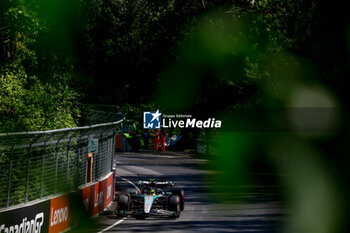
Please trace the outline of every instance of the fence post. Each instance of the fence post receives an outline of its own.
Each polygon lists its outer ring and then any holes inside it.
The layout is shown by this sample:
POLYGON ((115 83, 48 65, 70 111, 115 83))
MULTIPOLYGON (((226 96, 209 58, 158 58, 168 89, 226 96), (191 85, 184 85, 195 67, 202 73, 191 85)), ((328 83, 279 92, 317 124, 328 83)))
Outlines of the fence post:
POLYGON ((10 168, 9 179, 8 183, 9 182, 8 186, 8 190, 7 203, 7 207, 11 206, 10 205, 10 198, 11 188, 11 184, 12 178, 11 180, 12 173, 13 161, 10 161, 10 168))
POLYGON ((42 167, 41 182, 41 191, 40 198, 44 197, 43 196, 44 182, 44 180, 43 182, 44 176, 44 172, 46 152, 46 143, 47 143, 45 140, 44 145, 43 152, 42 167))
POLYGON ((111 160, 111 171, 113 170, 115 151, 116 134, 116 128, 113 128, 113 133, 112 138, 113 142, 112 140, 112 145, 111 160))
POLYGON ((108 164, 110 161, 111 152, 110 149, 110 141, 111 137, 109 135, 106 140, 107 141, 107 145, 106 147, 107 149, 106 156, 104 164, 105 166, 105 170, 110 169, 108 168, 108 164))
POLYGON ((77 155, 77 166, 76 164, 77 168, 76 181, 76 187, 80 186, 79 185, 79 162, 81 146, 81 136, 80 134, 78 142, 77 155))
MULTIPOLYGON (((93 165, 93 181, 96 181, 96 171, 98 168, 98 167, 97 163, 101 164, 101 161, 102 157, 101 159, 102 153, 101 154, 102 150, 101 152, 102 144, 102 134, 104 133, 100 133, 100 138, 98 144, 98 153, 93 156, 94 160, 93 165)), ((100 173, 98 177, 101 177, 101 175, 100 173)), ((101 172, 99 168, 98 172, 101 172)))
POLYGON ((74 138, 77 132, 74 133, 70 136, 67 148, 67 165, 66 176, 67 188, 69 192, 69 181, 70 163, 71 158, 70 154, 71 150, 71 143, 73 136, 74 138))
POLYGON ((105 143, 105 140, 103 140, 103 132, 105 131, 102 131, 100 135, 100 139, 101 143, 99 143, 99 154, 98 152, 99 160, 99 175, 100 177, 104 175, 104 172, 102 170, 103 164, 105 153, 101 153, 104 151, 102 151, 104 146, 103 143, 105 143))
POLYGON ((56 194, 57 190, 57 186, 58 170, 58 160, 59 144, 59 139, 58 142, 56 144, 56 161, 55 170, 56 168, 55 173, 55 183, 54 190, 54 194, 56 194))
POLYGON ((26 187, 25 202, 26 203, 28 202, 29 188, 29 182, 30 166, 30 161, 32 146, 32 144, 30 144, 28 157, 27 168, 27 174, 26 187))
POLYGON ((66 176, 66 180, 67 190, 69 190, 69 173, 70 157, 70 145, 72 137, 72 135, 69 139, 69 141, 67 147, 67 161, 66 176))

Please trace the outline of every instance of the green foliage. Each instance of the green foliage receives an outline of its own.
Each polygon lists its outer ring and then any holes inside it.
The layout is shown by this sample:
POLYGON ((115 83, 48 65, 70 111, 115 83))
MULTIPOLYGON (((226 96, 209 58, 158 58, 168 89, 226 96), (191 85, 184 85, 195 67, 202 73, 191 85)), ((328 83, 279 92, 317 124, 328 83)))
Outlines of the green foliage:
POLYGON ((78 96, 77 92, 73 90, 70 84, 73 76, 73 63, 68 56, 65 60, 60 53, 50 50, 45 51, 45 55, 40 48, 48 37, 55 25, 46 18, 41 15, 39 2, 29 2, 17 0, 19 1, 3 1, 0 16, 0 29, 0 46, 1 44, 0 62, 0 132, 21 131, 44 130, 76 126, 79 111, 76 107, 78 96), (45 57, 50 57, 50 59, 45 59, 45 57))
POLYGON ((300 50, 303 43, 311 37, 311 36, 319 27, 317 11, 317 1, 313 0, 294 1, 290 0, 285 0, 281 1, 277 0, 257 0, 252 10, 255 15, 257 15, 257 19, 252 23, 258 24, 261 30, 268 32, 268 44, 271 49, 279 49, 283 48, 285 49, 300 50))
POLYGON ((178 50, 187 31, 183 27, 192 27, 192 22, 200 12, 200 6, 197 1, 153 1, 149 0, 135 1, 99 1, 95 0, 84 2, 85 21, 84 58, 85 65, 95 81, 94 96, 89 96, 90 101, 96 101, 96 96, 101 96, 100 101, 123 104, 125 99, 132 104, 147 103, 150 98, 152 91, 149 87, 157 85, 159 81, 157 77, 164 64, 177 56, 178 50))
POLYGON ((0 115, 1 123, 0 127, 1 131, 9 132, 10 131, 21 131, 48 130, 57 128, 74 127, 76 124, 77 111, 72 111, 74 108, 73 103, 76 97, 76 94, 70 90, 66 90, 62 89, 58 90, 50 84, 42 84, 35 76, 27 77, 24 72, 16 74, 8 73, 0 77, 0 115), (25 87, 30 83, 30 88, 25 87))

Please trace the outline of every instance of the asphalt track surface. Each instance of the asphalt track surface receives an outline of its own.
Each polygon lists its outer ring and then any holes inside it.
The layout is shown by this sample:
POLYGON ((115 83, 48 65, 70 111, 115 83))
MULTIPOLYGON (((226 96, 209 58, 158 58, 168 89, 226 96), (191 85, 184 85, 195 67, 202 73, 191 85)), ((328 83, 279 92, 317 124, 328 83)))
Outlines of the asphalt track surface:
POLYGON ((120 190, 127 188, 131 188, 141 177, 168 178, 176 182, 176 186, 185 190, 185 209, 181 214, 180 218, 174 220, 166 218, 148 218, 144 220, 137 220, 131 217, 123 218, 110 214, 97 216, 91 220, 92 224, 89 228, 89 232, 200 232, 244 232, 265 233, 283 232, 283 227, 286 222, 285 212, 278 198, 279 188, 272 185, 261 185, 254 188, 254 192, 250 189, 242 189, 240 195, 247 197, 243 202, 232 204, 218 202, 213 200, 214 193, 209 189, 210 183, 206 178, 212 171, 204 169, 202 165, 208 162, 204 159, 196 159, 180 153, 154 153, 150 151, 135 153, 120 153, 116 154, 117 174, 117 189, 120 190))

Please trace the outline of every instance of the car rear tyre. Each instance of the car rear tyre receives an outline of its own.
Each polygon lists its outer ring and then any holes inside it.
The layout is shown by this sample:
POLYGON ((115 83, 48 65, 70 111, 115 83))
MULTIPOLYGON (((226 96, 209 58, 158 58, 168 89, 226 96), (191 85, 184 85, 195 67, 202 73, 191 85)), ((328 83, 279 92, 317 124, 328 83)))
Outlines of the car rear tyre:
POLYGON ((184 190, 174 190, 171 192, 175 195, 178 195, 180 198, 180 210, 183 211, 184 209, 184 201, 185 197, 184 190))
POLYGON ((176 213, 172 216, 169 217, 173 218, 177 218, 179 217, 181 212, 180 209, 180 197, 177 195, 173 195, 169 197, 169 209, 170 211, 174 211, 176 213))

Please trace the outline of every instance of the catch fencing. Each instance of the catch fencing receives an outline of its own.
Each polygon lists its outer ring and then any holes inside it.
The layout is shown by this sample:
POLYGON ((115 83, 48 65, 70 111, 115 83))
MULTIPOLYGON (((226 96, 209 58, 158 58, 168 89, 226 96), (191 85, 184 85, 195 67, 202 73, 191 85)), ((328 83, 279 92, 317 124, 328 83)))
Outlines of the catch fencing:
POLYGON ((24 203, 60 193, 71 191, 88 182, 94 182, 100 180, 105 176, 113 169, 113 165, 115 142, 115 135, 123 119, 115 122, 82 127, 44 131, 0 134, 0 208, 4 208, 24 203), (88 165, 88 153, 91 152, 91 139, 98 139, 97 147, 93 148, 92 158, 93 158, 92 166, 88 165))

